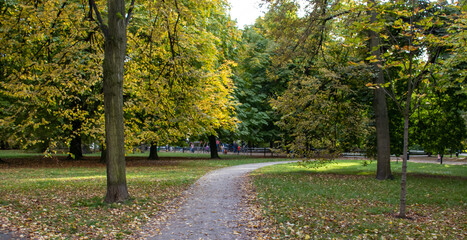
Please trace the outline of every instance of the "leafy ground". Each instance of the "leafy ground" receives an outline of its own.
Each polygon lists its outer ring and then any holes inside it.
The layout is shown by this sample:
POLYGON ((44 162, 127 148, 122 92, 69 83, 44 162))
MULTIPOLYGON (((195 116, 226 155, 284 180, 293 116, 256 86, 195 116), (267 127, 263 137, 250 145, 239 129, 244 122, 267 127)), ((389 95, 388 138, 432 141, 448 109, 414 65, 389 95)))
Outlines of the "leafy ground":
MULTIPOLYGON (((124 239, 133 234, 137 233, 147 220, 156 215, 166 205, 208 171, 222 167, 254 162, 274 161, 278 159, 240 159, 236 156, 228 155, 226 160, 209 160, 197 158, 181 158, 177 156, 165 157, 158 161, 149 161, 142 157, 128 157, 127 162, 127 178, 129 190, 132 200, 121 204, 103 204, 106 184, 105 173, 105 165, 100 163, 98 157, 89 157, 80 161, 70 161, 61 156, 50 158, 43 158, 39 156, 13 155, 17 158, 1 158, 10 164, 0 164, 0 229, 14 231, 31 238, 70 239, 124 239)), ((194 157, 201 157, 196 155, 183 155, 194 157)))
POLYGON ((396 218, 399 205, 400 183, 400 164, 392 163, 397 180, 377 181, 374 177, 376 162, 371 163, 367 166, 362 165, 362 161, 352 160, 342 160, 332 164, 314 168, 304 168, 294 164, 283 166, 273 166, 261 169, 252 174, 254 185, 258 194, 257 200, 262 204, 263 212, 269 220, 271 231, 268 235, 274 238, 311 239, 428 239, 467 239, 467 166, 455 166, 415 163, 409 163, 408 190, 407 200, 409 219, 396 218))

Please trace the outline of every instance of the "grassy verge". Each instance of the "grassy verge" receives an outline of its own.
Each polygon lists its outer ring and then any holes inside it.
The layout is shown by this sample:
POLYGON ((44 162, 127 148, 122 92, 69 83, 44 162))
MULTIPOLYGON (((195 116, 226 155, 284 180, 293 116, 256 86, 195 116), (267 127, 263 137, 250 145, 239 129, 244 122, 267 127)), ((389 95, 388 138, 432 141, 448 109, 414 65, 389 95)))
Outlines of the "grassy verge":
POLYGON ((103 204, 106 185, 106 172, 105 167, 94 164, 87 166, 70 167, 22 168, 10 168, 0 169, 0 227, 20 232, 29 238, 72 239, 84 238, 95 239, 125 239, 129 236, 138 232, 144 223, 184 190, 207 172, 217 168, 247 163, 270 161, 278 159, 230 159, 226 160, 201 160, 193 161, 189 160, 154 162, 141 166, 127 166, 127 177, 129 190, 132 200, 122 204, 103 204))
POLYGON ((375 161, 367 166, 363 166, 361 161, 343 160, 329 165, 311 169, 300 167, 296 164, 273 166, 261 169, 252 174, 258 194, 259 201, 263 204, 265 213, 273 224, 274 235, 278 238, 307 239, 311 238, 324 239, 382 239, 386 238, 393 239, 465 239, 467 235, 467 205, 466 201, 467 191, 467 166, 449 166, 415 163, 409 163, 408 190, 407 201, 410 219, 404 219, 396 218, 399 205, 400 183, 400 166, 393 164, 396 180, 392 181, 378 181, 374 179, 375 161))

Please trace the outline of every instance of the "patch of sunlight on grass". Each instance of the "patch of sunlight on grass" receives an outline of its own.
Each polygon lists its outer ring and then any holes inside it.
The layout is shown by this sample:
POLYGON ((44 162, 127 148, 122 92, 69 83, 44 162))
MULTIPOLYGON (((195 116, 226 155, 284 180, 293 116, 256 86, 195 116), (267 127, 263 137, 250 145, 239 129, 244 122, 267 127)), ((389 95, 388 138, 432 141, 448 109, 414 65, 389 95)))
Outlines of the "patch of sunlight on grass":
MULTIPOLYGON (((349 167, 357 167, 361 166, 361 163, 359 162, 342 162, 338 161, 340 162, 332 162, 321 165, 317 165, 316 169, 315 167, 311 168, 316 171, 329 171, 346 168, 349 167)), ((299 168, 303 168, 304 167, 298 166, 299 168)), ((312 166, 311 164, 310 166, 312 166)))
POLYGON ((348 167, 357 166, 361 165, 361 163, 355 162, 334 162, 329 164, 328 164, 322 167, 324 169, 329 170, 336 169, 340 169, 344 167, 348 167))
POLYGON ((27 179, 23 179, 22 182, 38 182, 57 181, 70 181, 81 180, 85 180, 102 179, 107 177, 104 175, 99 175, 97 176, 90 176, 72 177, 68 177, 50 178, 45 178, 27 179))

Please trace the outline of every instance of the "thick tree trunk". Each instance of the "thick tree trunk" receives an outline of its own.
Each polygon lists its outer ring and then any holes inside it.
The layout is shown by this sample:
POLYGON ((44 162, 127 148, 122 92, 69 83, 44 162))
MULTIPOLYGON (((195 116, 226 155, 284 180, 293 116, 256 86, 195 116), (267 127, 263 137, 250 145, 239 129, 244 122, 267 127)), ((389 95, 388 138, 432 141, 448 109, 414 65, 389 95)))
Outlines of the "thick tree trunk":
MULTIPOLYGON (((377 170, 376 179, 381 180, 392 179, 393 177, 391 172, 390 161, 390 145, 389 122, 389 118, 387 110, 386 99, 385 94, 382 89, 376 89, 375 92, 374 105, 376 128, 377 150, 377 170)), ((377 75, 383 75, 381 73, 377 75)))
POLYGON ((68 159, 70 159, 79 160, 83 158, 82 147, 82 141, 81 137, 78 133, 81 127, 81 121, 77 120, 78 121, 73 121, 72 125, 73 129, 74 135, 73 139, 71 140, 69 152, 70 152, 70 156, 69 154, 68 159))
POLYGON ((106 163, 106 156, 107 150, 105 146, 104 148, 104 144, 101 144, 102 148, 101 146, 101 153, 100 162, 102 163, 106 163))
POLYGON ((220 159, 220 158, 217 151, 216 138, 214 135, 211 135, 207 138, 209 138, 209 143, 211 155, 211 159, 220 159))
MULTIPOLYGON (((380 87, 375 89, 374 102, 373 106, 375 114, 376 129, 377 165, 377 169, 376 178, 379 180, 393 179, 390 166, 390 146, 389 123, 389 118, 387 108, 386 98, 384 90, 380 87)), ((375 56, 377 60, 381 60, 381 54, 379 46, 379 37, 376 32, 370 31, 370 47, 373 56, 375 56)), ((374 82, 379 85, 383 85, 385 82, 383 70, 381 68, 380 61, 373 63, 374 70, 377 71, 377 76, 374 82)), ((371 21, 376 22, 376 11, 371 11, 371 21)))
POLYGON ((70 150, 69 148, 70 155, 67 157, 70 159, 79 160, 83 158, 83 156, 81 144, 82 144, 81 137, 79 136, 75 136, 72 140, 70 144, 70 150))
POLYGON ((126 35, 125 10, 125 0, 115 0, 113 1, 108 1, 108 31, 105 40, 104 51, 105 53, 103 66, 104 90, 105 127, 107 154, 106 152, 107 175, 107 193, 105 198, 105 202, 112 203, 126 201, 129 197, 126 180, 125 159, 124 132, 123 109, 123 87, 124 65, 127 38, 126 35))
POLYGON ((157 143, 151 143, 149 156, 148 159, 151 160, 159 160, 157 148, 157 143))

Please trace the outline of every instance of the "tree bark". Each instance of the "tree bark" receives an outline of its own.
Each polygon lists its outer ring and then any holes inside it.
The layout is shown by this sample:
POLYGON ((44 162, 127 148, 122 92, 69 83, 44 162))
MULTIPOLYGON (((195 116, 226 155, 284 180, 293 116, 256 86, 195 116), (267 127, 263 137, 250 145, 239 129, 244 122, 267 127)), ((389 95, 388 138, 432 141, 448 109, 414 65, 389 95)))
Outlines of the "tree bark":
MULTIPOLYGON (((404 115, 404 137, 403 154, 403 158, 401 176, 401 185, 400 202, 400 206, 399 217, 402 218, 406 218, 406 195, 407 191, 406 187, 407 177, 407 167, 408 147, 408 143, 409 135, 408 137, 409 121, 409 114, 407 109, 404 115)), ((408 102, 409 106, 405 108, 410 108, 410 101, 408 102)))
POLYGON ((83 158, 82 147, 82 141, 81 137, 78 133, 81 127, 81 121, 77 120, 75 122, 74 120, 72 124, 74 135, 72 140, 71 140, 69 152, 70 152, 70 156, 69 154, 68 159, 70 159, 79 160, 83 158))
MULTIPOLYGON (((385 94, 382 89, 376 89, 375 92, 374 102, 375 120, 376 124, 377 158, 377 168, 376 179, 381 180, 391 179, 393 178, 391 170, 390 161, 390 145, 389 122, 389 118, 388 114, 385 94)), ((378 75, 382 75, 382 71, 378 75)), ((381 82, 384 83, 384 80, 381 82)))
POLYGON ((105 146, 103 145, 105 144, 101 144, 102 148, 101 146, 101 153, 100 162, 102 163, 106 163, 106 156, 107 150, 105 146))
POLYGON ((126 34, 125 9, 125 0, 108 0, 108 31, 105 39, 104 50, 103 76, 104 80, 104 98, 105 120, 106 147, 107 181, 107 193, 105 198, 105 202, 109 203, 126 201, 129 197, 126 180, 125 159, 124 132, 123 109, 123 86, 124 66, 127 38, 126 34))
POLYGON ((157 148, 157 143, 151 143, 149 156, 148 159, 151 160, 159 160, 157 148))
MULTIPOLYGON (((374 93, 374 99, 373 108, 375 113, 376 131, 377 162, 377 168, 376 179, 380 180, 393 179, 390 166, 390 146, 389 123, 389 118, 387 109, 386 96, 382 87, 378 87, 374 93)), ((373 67, 377 72, 377 76, 374 82, 380 86, 385 83, 384 74, 381 68, 381 54, 379 46, 379 37, 377 33, 373 31, 370 31, 370 49, 378 61, 373 63, 373 67)), ((376 11, 372 10, 371 13, 371 22, 376 22, 376 11)), ((375 4, 374 0, 371 3, 375 4)))
POLYGON ((220 159, 220 158, 217 151, 216 138, 214 135, 211 135, 207 138, 209 138, 209 143, 211 155, 211 159, 220 159))

